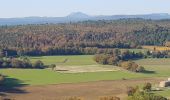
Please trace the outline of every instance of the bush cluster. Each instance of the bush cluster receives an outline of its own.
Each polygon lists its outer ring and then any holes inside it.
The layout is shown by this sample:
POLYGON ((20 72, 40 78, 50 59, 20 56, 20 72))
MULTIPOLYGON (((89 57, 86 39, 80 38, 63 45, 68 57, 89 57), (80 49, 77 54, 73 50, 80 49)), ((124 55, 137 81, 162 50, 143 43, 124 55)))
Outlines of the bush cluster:
POLYGON ((147 57, 150 58, 148 57, 155 58, 170 58, 170 52, 168 51, 159 51, 153 50, 155 51, 147 51, 145 57, 147 57))
POLYGON ((119 66, 127 70, 134 72, 143 72, 145 70, 144 67, 140 66, 134 62, 130 61, 127 60, 129 60, 143 58, 144 56, 144 54, 140 52, 138 53, 128 51, 130 50, 122 51, 118 50, 120 49, 116 49, 106 54, 99 54, 95 55, 94 59, 97 63, 107 65, 107 64, 110 65, 114 65, 119 66))
POLYGON ((128 87, 127 92, 128 96, 128 100, 168 100, 168 99, 162 96, 157 95, 150 92, 152 87, 152 84, 151 83, 147 83, 143 86, 143 90, 139 90, 138 86, 134 88, 135 87, 128 87))
POLYGON ((120 63, 118 62, 125 61, 135 59, 143 58, 144 56, 144 54, 140 52, 138 53, 128 51, 130 50, 122 51, 118 49, 114 49, 116 50, 113 50, 109 52, 96 54, 94 57, 94 60, 98 63, 102 64, 117 65, 120 63))
POLYGON ((121 67, 129 71, 136 72, 144 72, 145 70, 145 68, 141 66, 140 66, 134 62, 130 61, 125 61, 123 62, 122 62, 118 65, 121 67))
POLYGON ((10 58, 9 59, 5 58, 6 59, 0 59, 0 68, 44 68, 45 67, 42 61, 39 61, 39 60, 33 63, 31 63, 29 59, 25 58, 24 59, 10 58))

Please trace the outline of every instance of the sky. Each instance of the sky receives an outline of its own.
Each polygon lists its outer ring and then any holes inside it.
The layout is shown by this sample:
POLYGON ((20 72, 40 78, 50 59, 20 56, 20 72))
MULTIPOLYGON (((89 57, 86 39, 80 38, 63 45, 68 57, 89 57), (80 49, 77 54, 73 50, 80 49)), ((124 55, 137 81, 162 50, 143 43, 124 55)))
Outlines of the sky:
POLYGON ((124 15, 131 14, 141 14, 160 13, 169 13, 170 15, 170 0, 0 0, 0 18, 4 18, 21 17, 40 16, 43 17, 60 17, 65 16, 73 12, 82 12, 91 15, 115 15, 126 14, 124 15))

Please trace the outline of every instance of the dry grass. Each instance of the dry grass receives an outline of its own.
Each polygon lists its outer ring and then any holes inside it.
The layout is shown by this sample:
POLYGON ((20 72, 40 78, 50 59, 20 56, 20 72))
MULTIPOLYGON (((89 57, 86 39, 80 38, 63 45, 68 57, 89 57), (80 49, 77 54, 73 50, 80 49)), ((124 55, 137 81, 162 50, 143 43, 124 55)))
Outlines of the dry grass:
POLYGON ((159 84, 160 81, 165 80, 165 78, 145 78, 143 79, 132 79, 126 80, 108 81, 104 81, 90 82, 71 84, 61 84, 57 85, 35 86, 31 86, 19 87, 19 89, 27 92, 29 93, 19 93, 21 94, 15 93, 10 93, 10 92, 5 95, 10 98, 14 98, 17 100, 23 100, 24 97, 24 100, 80 100, 108 100, 112 99, 113 96, 119 97, 122 100, 126 100, 127 94, 126 96, 127 87, 132 86, 134 86, 142 84, 149 82, 153 84, 159 84))
POLYGON ((151 50, 155 50, 154 49, 158 51, 165 51, 170 50, 170 47, 160 46, 142 46, 142 48, 151 50))
POLYGON ((96 65, 86 65, 82 66, 56 66, 55 70, 58 72, 65 73, 75 73, 90 72, 99 72, 106 71, 104 72, 109 71, 116 71, 120 70, 118 67, 114 66, 104 65, 106 66, 102 65, 104 66, 96 65))

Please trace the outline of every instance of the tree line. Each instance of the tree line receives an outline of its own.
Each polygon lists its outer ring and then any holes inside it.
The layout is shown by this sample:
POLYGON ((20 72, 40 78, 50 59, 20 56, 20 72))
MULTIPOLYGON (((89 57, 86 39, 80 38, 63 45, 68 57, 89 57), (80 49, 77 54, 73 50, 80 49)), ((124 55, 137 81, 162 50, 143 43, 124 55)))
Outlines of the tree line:
POLYGON ((31 61, 27 58, 20 59, 16 58, 1 58, 0 61, 0 68, 32 68, 41 69, 46 67, 43 62, 39 60, 34 62, 35 63, 31 63, 31 61))
POLYGON ((145 68, 141 66, 140 66, 134 62, 130 60, 132 60, 146 58, 169 58, 170 56, 168 51, 146 51, 146 53, 140 52, 136 52, 128 50, 113 49, 112 51, 112 49, 110 50, 97 52, 97 53, 94 57, 94 61, 95 61, 100 64, 107 65, 113 65, 118 66, 130 71, 135 72, 144 72, 145 70, 145 68))
POLYGON ((14 55, 64 55, 87 54, 94 54, 97 48, 98 49, 111 48, 109 49, 118 48, 139 48, 143 45, 165 45, 167 41, 170 41, 170 20, 160 20, 154 21, 156 20, 133 19, 121 19, 119 20, 113 20, 87 21, 74 23, 58 24, 51 24, 31 25, 27 25, 5 26, 0 26, 0 48, 6 50, 14 55))

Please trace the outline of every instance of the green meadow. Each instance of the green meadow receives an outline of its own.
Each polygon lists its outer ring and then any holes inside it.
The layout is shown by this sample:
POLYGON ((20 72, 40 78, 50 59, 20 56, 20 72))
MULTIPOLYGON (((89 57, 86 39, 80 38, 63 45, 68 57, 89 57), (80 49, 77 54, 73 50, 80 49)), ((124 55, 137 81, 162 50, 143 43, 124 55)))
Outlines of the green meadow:
MULTIPOLYGON (((5 81, 6 86, 26 85, 43 85, 54 84, 71 83, 88 82, 92 81, 109 80, 113 80, 130 79, 152 77, 169 77, 170 75, 170 59, 159 59, 155 59, 151 58, 153 59, 146 59, 136 60, 135 62, 144 67, 148 71, 144 73, 134 73, 123 70, 106 72, 95 72, 75 73, 61 73, 54 71, 50 69, 0 69, 0 73, 6 76, 7 79, 5 81)), ((102 65, 98 65, 94 60, 93 62, 93 55, 79 55, 77 56, 49 56, 33 57, 29 57, 29 59, 33 62, 34 62, 38 60, 44 61, 45 65, 55 64, 66 66, 80 66, 95 65, 100 66, 102 65), (64 62, 67 58, 67 61, 63 63, 64 62)), ((170 89, 166 89, 163 91, 156 92, 156 93, 165 96, 170 96, 170 89)), ((114 66, 109 66, 112 67, 116 67, 114 66)))
POLYGON ((0 72, 1 73, 9 78, 12 78, 20 80, 23 83, 21 84, 34 85, 42 85, 53 84, 70 83, 87 82, 91 81, 108 80, 118 80, 124 78, 128 79, 137 78, 147 77, 147 75, 143 74, 139 74, 128 72, 117 71, 113 72, 102 72, 84 73, 73 73, 75 74, 69 73, 61 73, 57 72, 47 69, 1 69, 0 72))
POLYGON ((38 61, 36 60, 41 60, 44 64, 48 65, 52 64, 61 65, 65 66, 63 65, 70 65, 68 66, 75 65, 94 65, 98 64, 93 60, 93 55, 74 55, 70 56, 48 56, 34 57, 29 57, 29 59, 33 62, 38 61), (66 61, 66 62, 63 61, 67 60, 66 61))
MULTIPOLYGON (((37 85, 53 84, 68 83, 86 82, 90 81, 109 80, 118 80, 124 78, 130 79, 133 78, 155 77, 169 77, 170 75, 170 71, 169 73, 170 67, 170 59, 141 59, 143 60, 138 60, 136 61, 139 65, 144 66, 147 70, 147 72, 145 73, 134 73, 126 71, 118 70, 120 71, 106 72, 96 72, 76 73, 61 73, 54 71, 50 69, 0 69, 0 73, 10 78, 14 78, 22 81, 24 83, 22 84, 37 85)), ((81 55, 79 56, 50 56, 34 57, 30 57, 31 61, 33 62, 37 60, 41 60, 42 61, 47 65, 53 64, 67 65, 73 66, 76 65, 82 66, 89 65, 99 65, 94 61, 93 60, 93 56, 91 55, 81 55), (63 63, 60 63, 67 59, 68 59, 67 62, 63 63)), ((115 66, 111 66, 109 67, 113 67, 115 66)))

